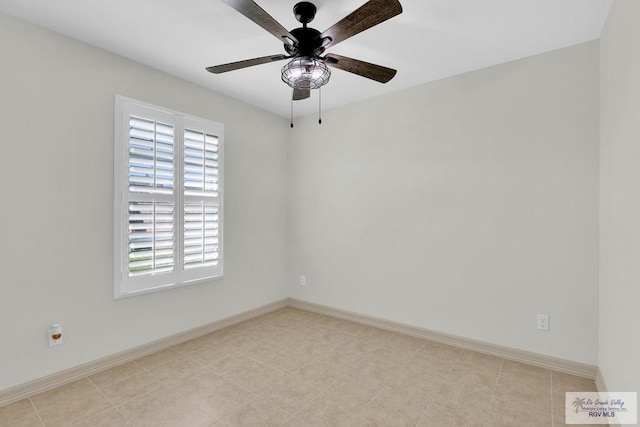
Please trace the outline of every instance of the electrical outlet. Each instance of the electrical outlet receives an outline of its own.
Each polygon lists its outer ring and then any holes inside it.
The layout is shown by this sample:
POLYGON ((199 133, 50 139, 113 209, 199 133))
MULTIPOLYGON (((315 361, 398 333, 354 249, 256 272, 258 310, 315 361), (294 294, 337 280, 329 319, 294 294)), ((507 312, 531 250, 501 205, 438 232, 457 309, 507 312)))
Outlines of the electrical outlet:
POLYGON ((547 331, 549 331, 550 327, 549 326, 549 316, 545 314, 537 314, 537 329, 547 331))
POLYGON ((62 328, 60 324, 52 324, 50 329, 48 331, 48 342, 50 347, 62 344, 63 343, 62 328))
POLYGON ((301 275, 303 276, 300 276, 300 285, 302 286, 306 286, 307 284, 307 280, 305 275, 301 275))

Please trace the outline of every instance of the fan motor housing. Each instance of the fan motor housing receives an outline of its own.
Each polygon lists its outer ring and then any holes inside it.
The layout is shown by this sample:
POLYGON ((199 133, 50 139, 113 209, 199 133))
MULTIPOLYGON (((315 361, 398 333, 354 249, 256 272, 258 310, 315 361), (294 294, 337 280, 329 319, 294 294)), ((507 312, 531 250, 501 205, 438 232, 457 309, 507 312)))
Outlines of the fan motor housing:
POLYGON ((324 51, 323 42, 320 31, 313 28, 306 27, 302 27, 291 30, 290 32, 298 41, 296 45, 284 44, 285 51, 292 56, 316 56, 321 55, 324 51))

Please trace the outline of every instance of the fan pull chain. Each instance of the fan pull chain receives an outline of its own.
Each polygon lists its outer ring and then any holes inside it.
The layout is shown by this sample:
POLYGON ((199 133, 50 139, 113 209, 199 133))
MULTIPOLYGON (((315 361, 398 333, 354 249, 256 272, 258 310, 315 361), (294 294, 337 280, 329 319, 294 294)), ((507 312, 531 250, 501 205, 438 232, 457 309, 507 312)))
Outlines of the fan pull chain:
POLYGON ((322 92, 321 86, 318 90, 319 94, 319 115, 318 124, 322 124, 321 111, 322 113, 322 101, 321 90, 322 92))
MULTIPOLYGON (((291 98, 291 108, 290 117, 291 121, 290 126, 292 128, 294 127, 293 120, 293 95, 291 98)), ((295 92, 295 89, 294 90, 295 92)))

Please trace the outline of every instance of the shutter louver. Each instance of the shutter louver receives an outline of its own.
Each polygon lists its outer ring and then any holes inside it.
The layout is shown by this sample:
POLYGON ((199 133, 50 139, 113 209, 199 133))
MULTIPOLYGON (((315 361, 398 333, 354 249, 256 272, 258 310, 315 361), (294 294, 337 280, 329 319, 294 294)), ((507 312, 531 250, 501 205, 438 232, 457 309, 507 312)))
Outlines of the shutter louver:
POLYGON ((219 215, 218 206, 202 202, 200 203, 188 203, 184 205, 184 265, 185 269, 197 267, 214 266, 218 264, 219 254, 218 255, 219 239, 219 215))
POLYGON ((158 194, 172 194, 174 186, 174 126, 138 117, 130 116, 129 121, 129 191, 158 194))
POLYGON ((184 134, 184 190, 186 196, 211 197, 218 197, 219 174, 218 138, 215 136, 185 129, 184 134))
POLYGON ((128 261, 129 277, 155 274, 173 271, 175 263, 174 258, 174 207, 172 203, 154 202, 129 202, 129 250, 128 261))

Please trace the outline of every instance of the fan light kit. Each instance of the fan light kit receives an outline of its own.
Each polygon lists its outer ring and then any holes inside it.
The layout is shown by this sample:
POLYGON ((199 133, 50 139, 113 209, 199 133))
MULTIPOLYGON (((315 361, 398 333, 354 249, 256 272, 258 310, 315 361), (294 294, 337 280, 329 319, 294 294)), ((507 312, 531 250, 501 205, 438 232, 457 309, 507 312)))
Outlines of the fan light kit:
POLYGON ((402 13, 402 7, 398 0, 370 0, 350 14, 323 32, 307 26, 314 18, 317 10, 314 4, 307 2, 298 2, 293 9, 294 15, 303 26, 288 31, 252 0, 223 0, 229 5, 279 39, 284 45, 284 49, 287 55, 279 54, 208 67, 207 71, 216 74, 287 59, 291 59, 281 70, 281 80, 293 89, 292 102, 292 117, 293 115, 293 101, 309 98, 311 90, 320 88, 329 82, 331 74, 329 66, 386 84, 395 76, 397 70, 334 54, 323 55, 326 49, 359 33, 402 13))
POLYGON ((282 68, 281 73, 283 81, 293 89, 305 90, 318 89, 322 86, 328 83, 331 73, 328 67, 320 60, 307 56, 293 59, 282 68))

